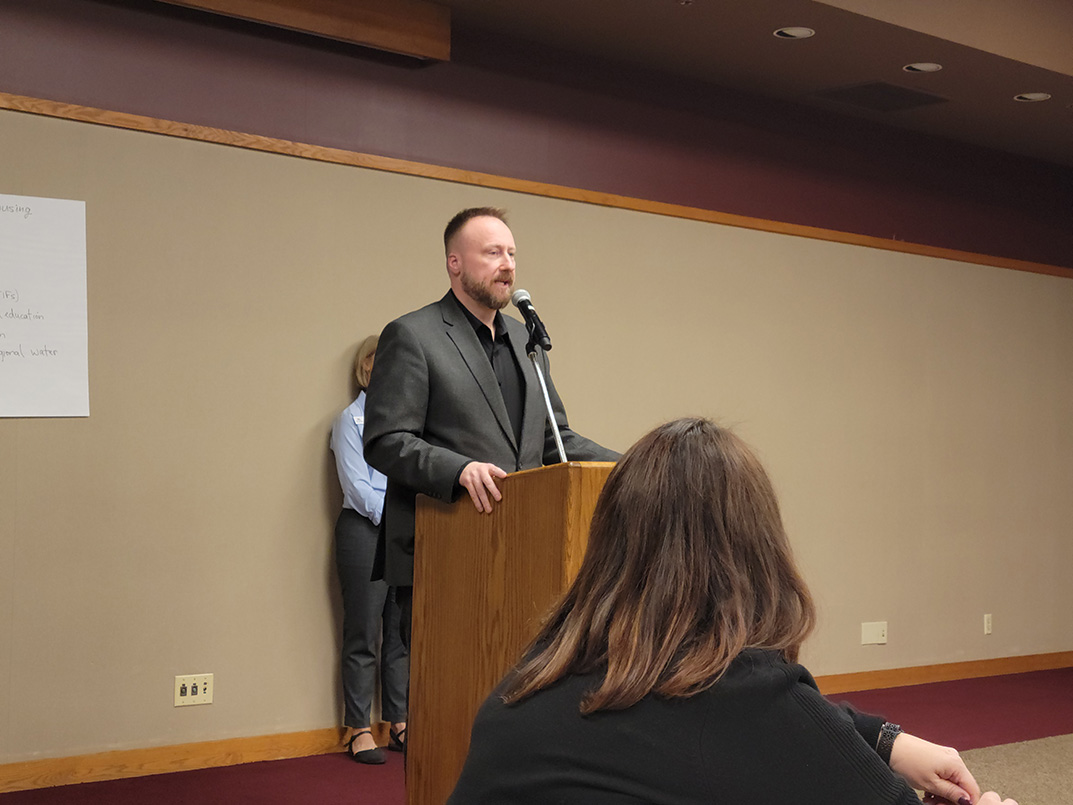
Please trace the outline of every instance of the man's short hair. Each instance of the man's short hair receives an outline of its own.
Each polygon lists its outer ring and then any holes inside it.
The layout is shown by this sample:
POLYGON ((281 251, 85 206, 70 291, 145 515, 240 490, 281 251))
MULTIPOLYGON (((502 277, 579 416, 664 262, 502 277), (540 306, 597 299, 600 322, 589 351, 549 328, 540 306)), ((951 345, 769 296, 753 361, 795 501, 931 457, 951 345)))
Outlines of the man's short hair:
POLYGON ((468 221, 476 217, 493 217, 509 225, 506 218, 506 210, 493 207, 475 207, 462 210, 453 217, 446 226, 444 233, 444 239, 445 255, 450 253, 450 242, 468 221))

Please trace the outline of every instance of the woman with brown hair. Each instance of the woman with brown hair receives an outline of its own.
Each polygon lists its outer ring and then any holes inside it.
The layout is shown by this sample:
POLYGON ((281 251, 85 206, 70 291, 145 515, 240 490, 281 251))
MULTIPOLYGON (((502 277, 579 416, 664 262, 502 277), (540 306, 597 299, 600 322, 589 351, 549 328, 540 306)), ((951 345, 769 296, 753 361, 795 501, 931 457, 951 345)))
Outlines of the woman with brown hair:
POLYGON ((920 803, 910 786, 927 791, 932 802, 1001 805, 995 793, 982 794, 956 752, 909 735, 881 719, 829 704, 796 658, 816 619, 813 601, 795 565, 769 478, 749 448, 733 434, 704 419, 681 419, 659 427, 631 448, 611 473, 594 511, 587 551, 578 576, 516 668, 483 705, 474 724, 469 756, 450 802, 465 805, 520 803, 796 803, 863 805, 920 803))

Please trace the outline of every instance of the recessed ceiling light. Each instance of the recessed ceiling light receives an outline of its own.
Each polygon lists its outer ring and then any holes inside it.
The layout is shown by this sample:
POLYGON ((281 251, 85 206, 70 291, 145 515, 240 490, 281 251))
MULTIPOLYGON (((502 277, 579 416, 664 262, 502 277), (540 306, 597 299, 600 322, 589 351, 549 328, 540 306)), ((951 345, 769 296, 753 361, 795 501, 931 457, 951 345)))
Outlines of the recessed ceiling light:
POLYGON ((790 39, 805 39, 814 36, 815 32, 813 29, 805 27, 784 27, 774 31, 773 35, 779 38, 790 39))
POLYGON ((1049 93, 1041 92, 1032 92, 1028 93, 1024 93, 1014 96, 1014 101, 1025 102, 1036 102, 1048 100, 1052 97, 1049 93))
POLYGON ((942 65, 937 63, 923 62, 918 62, 905 65, 902 69, 907 72, 916 73, 932 73, 942 70, 942 65))

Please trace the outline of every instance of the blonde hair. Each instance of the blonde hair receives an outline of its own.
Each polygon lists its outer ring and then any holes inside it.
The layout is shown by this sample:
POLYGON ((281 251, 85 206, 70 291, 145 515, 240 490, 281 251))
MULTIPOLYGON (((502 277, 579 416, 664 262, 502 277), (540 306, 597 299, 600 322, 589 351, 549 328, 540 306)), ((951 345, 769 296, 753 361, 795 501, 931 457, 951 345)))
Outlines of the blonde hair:
POLYGON ((370 378, 369 373, 364 367, 364 363, 369 356, 375 353, 378 343, 378 335, 370 335, 363 340, 359 346, 354 361, 354 373, 358 386, 359 390, 365 390, 368 386, 370 378))

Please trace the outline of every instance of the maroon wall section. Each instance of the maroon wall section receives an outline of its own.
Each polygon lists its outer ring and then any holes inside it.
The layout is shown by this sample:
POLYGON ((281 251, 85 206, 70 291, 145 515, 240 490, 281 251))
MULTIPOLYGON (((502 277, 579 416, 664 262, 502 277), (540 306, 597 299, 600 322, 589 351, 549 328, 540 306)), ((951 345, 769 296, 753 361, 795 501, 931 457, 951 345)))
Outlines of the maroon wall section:
POLYGON ((0 91, 367 153, 787 222, 1073 268, 1073 169, 1026 159, 648 73, 639 72, 468 31, 456 31, 453 62, 421 66, 404 59, 142 0, 5 0, 0 6, 0 91))

